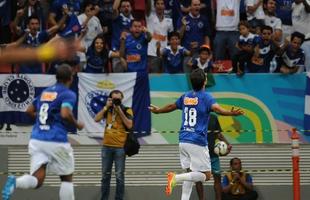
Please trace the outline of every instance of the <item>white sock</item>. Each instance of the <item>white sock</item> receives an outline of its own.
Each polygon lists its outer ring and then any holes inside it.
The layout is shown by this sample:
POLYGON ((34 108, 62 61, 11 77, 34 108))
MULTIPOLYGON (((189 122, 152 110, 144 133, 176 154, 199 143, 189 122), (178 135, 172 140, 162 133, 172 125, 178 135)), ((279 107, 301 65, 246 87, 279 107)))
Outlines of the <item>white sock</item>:
POLYGON ((17 178, 16 181, 16 188, 27 189, 33 189, 37 187, 38 183, 38 179, 34 176, 28 175, 27 174, 17 178))
POLYGON ((198 182, 203 182, 207 179, 206 178, 205 174, 204 174, 200 172, 188 172, 190 173, 177 174, 175 177, 176 181, 178 182, 182 181, 181 182, 185 181, 198 182))
POLYGON ((73 183, 71 182, 61 182, 60 190, 59 192, 60 200, 74 200, 74 190, 73 183))
POLYGON ((182 187, 182 195, 181 200, 189 200, 191 195, 192 189, 194 183, 190 181, 184 181, 182 187))

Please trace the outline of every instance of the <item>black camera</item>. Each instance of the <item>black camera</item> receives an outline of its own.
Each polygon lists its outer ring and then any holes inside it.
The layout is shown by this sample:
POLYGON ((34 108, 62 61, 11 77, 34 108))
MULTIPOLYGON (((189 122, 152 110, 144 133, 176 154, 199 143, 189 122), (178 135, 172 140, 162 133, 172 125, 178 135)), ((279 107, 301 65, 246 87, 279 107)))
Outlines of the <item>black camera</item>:
POLYGON ((121 104, 121 99, 112 99, 112 103, 116 106, 120 106, 121 104))

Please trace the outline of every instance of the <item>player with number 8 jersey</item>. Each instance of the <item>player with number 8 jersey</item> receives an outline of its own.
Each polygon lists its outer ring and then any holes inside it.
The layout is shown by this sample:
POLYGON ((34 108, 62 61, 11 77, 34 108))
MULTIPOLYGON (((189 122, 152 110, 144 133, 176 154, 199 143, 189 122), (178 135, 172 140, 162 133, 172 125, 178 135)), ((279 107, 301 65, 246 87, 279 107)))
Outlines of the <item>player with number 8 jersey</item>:
POLYGON ((194 182, 203 182, 209 180, 211 175, 211 166, 207 140, 208 126, 209 116, 212 111, 222 115, 233 116, 242 115, 243 111, 240 109, 235 109, 227 110, 221 107, 209 93, 205 91, 205 86, 207 82, 206 75, 202 69, 199 68, 192 71, 190 78, 193 90, 187 92, 180 97, 175 103, 169 104, 161 108, 151 105, 149 108, 154 114, 171 112, 177 109, 182 110, 182 123, 179 135, 179 141, 180 161, 182 168, 187 170, 187 173, 180 174, 176 174, 172 172, 169 172, 167 178, 166 194, 169 196, 172 192, 173 187, 175 186, 177 182, 183 182, 182 191, 182 200, 189 200, 192 188, 194 182))
MULTIPOLYGON (((76 101, 76 95, 69 88, 73 80, 71 66, 63 64, 58 67, 56 74, 57 83, 43 91, 28 108, 26 112, 31 116, 36 119, 32 132, 28 147, 28 149, 30 156, 30 173, 19 177, 9 176, 7 181, 2 191, 2 200, 9 200, 13 192, 16 188, 27 189, 35 189, 41 187, 44 181, 47 171, 59 175, 61 182, 59 193, 59 200, 74 200, 74 192, 72 180, 74 169, 74 163, 73 150, 69 142, 68 143, 67 132, 68 124, 73 124, 77 129, 82 129, 84 125, 76 120, 72 111, 76 101)), ((23 199, 28 199, 25 195, 23 199)))

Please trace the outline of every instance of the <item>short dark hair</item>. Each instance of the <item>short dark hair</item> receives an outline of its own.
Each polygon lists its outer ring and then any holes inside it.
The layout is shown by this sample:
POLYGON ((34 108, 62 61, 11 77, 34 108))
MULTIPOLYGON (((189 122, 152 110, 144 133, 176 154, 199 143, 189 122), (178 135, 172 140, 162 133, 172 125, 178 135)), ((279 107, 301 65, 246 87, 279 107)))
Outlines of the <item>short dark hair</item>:
POLYGON ((62 64, 58 66, 56 72, 56 78, 57 82, 66 83, 72 79, 72 74, 73 74, 71 66, 67 64, 62 64))
POLYGON ((39 21, 40 23, 40 18, 36 15, 32 15, 30 16, 29 16, 27 20, 27 24, 29 24, 32 19, 35 19, 39 21))
POLYGON ((112 90, 109 94, 109 98, 112 98, 112 95, 115 94, 121 94, 121 97, 124 98, 123 92, 122 92, 119 90, 112 90))
POLYGON ((180 40, 181 36, 180 38, 180 33, 176 31, 171 31, 173 32, 168 33, 168 40, 169 40, 173 37, 178 37, 180 40))
POLYGON ((142 24, 142 21, 136 18, 135 18, 131 20, 131 26, 132 26, 134 22, 138 22, 142 24))
POLYGON ((96 4, 97 3, 93 0, 84 0, 83 4, 82 5, 82 10, 85 11, 86 7, 88 7, 90 5, 95 6, 96 4))
POLYGON ((194 70, 193 70, 190 75, 190 80, 194 91, 198 91, 202 89, 206 80, 206 76, 203 70, 199 68, 198 68, 194 70))
POLYGON ((241 163, 241 159, 236 157, 235 157, 231 159, 230 162, 230 166, 232 166, 234 161, 237 160, 239 160, 241 163))
POLYGON ((261 32, 263 32, 263 30, 267 30, 271 31, 272 34, 273 32, 273 31, 272 27, 267 25, 263 25, 261 28, 261 32))
POLYGON ((248 28, 249 30, 251 26, 250 26, 249 22, 242 20, 244 21, 240 21, 238 25, 239 30, 240 28, 240 26, 244 26, 248 28))
POLYGON ((295 37, 302 39, 301 40, 301 45, 303 43, 305 39, 305 35, 297 31, 296 31, 292 33, 291 36, 291 40, 292 42, 295 37))

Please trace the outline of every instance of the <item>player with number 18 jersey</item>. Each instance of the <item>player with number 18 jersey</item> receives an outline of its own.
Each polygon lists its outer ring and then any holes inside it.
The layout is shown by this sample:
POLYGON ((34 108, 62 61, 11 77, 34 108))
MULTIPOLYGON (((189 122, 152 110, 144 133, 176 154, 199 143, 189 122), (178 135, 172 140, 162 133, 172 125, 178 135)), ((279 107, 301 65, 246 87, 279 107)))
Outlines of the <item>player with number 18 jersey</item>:
POLYGON ((187 92, 178 99, 176 103, 177 108, 183 110, 182 117, 182 123, 179 136, 179 141, 182 143, 189 143, 201 146, 207 146, 207 132, 208 128, 209 114, 212 111, 211 106, 216 103, 214 98, 207 92, 201 90, 199 91, 191 91, 187 92))

